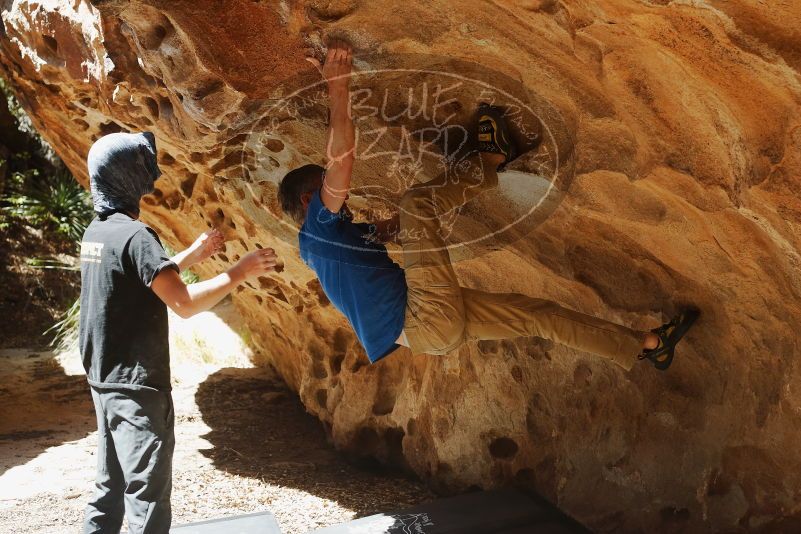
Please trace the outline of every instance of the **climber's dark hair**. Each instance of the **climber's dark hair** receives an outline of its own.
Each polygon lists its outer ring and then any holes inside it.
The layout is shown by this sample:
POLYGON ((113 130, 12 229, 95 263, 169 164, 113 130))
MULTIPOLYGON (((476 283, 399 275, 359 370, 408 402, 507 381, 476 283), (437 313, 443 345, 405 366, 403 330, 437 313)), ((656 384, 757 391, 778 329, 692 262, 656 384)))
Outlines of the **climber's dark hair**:
POLYGON ((305 212, 301 200, 301 195, 307 192, 311 191, 320 186, 325 170, 323 167, 313 164, 308 164, 291 171, 286 174, 280 183, 278 190, 278 197, 282 211, 291 218, 299 225, 303 224, 305 216, 305 212))

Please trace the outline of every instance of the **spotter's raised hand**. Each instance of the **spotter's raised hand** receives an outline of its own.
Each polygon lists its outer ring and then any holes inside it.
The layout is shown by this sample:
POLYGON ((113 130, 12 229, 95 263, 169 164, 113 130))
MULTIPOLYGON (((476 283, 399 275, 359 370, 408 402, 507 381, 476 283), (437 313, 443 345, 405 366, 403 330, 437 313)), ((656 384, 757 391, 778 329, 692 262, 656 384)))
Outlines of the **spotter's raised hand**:
POLYGON ((190 262, 192 265, 198 263, 222 251, 224 244, 224 239, 223 234, 216 228, 201 234, 189 248, 191 257, 190 262))

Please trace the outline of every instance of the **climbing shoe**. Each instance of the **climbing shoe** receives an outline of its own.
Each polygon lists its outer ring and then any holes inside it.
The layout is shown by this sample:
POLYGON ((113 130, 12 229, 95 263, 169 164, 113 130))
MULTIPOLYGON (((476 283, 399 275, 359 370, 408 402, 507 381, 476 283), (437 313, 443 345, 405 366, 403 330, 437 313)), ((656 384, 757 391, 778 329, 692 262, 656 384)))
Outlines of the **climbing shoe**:
POLYGON ((700 315, 700 311, 695 308, 687 308, 682 311, 669 322, 650 331, 658 336, 659 340, 657 347, 653 349, 642 351, 644 352, 637 357, 641 360, 647 359, 658 369, 663 371, 668 369, 671 364, 674 357, 675 346, 689 330, 700 315))
POLYGON ((481 103, 478 109, 478 148, 479 152, 484 152, 495 153, 504 155, 505 159, 503 163, 498 167, 498 171, 502 171, 506 164, 516 157, 516 151, 506 122, 503 116, 503 110, 495 106, 492 106, 486 103, 481 103))

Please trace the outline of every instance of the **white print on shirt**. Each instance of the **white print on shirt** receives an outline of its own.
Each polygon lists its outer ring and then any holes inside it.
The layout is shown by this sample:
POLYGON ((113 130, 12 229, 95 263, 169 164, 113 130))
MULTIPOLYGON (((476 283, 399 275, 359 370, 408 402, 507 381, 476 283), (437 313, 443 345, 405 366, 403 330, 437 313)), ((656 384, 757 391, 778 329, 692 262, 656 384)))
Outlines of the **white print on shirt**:
POLYGON ((101 263, 101 253, 105 243, 87 242, 81 242, 80 250, 81 262, 101 263))

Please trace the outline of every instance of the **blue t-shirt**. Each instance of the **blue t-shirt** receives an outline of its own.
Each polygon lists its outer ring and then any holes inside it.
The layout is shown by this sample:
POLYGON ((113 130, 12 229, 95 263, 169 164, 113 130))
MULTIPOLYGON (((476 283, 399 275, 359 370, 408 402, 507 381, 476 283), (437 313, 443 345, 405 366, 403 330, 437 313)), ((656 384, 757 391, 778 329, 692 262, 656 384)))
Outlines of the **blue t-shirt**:
POLYGON ((395 342, 403 331, 407 293, 404 271, 389 258, 386 248, 381 243, 374 243, 365 237, 369 232, 369 225, 362 223, 354 223, 344 209, 335 214, 325 207, 317 190, 311 199, 305 221, 300 231, 299 240, 301 258, 317 275, 325 294, 338 310, 346 316, 367 353, 369 360, 374 362, 394 351, 398 346, 395 342))

